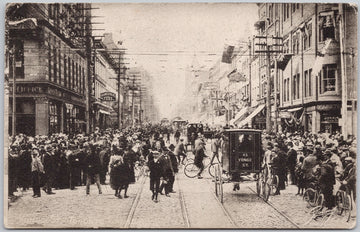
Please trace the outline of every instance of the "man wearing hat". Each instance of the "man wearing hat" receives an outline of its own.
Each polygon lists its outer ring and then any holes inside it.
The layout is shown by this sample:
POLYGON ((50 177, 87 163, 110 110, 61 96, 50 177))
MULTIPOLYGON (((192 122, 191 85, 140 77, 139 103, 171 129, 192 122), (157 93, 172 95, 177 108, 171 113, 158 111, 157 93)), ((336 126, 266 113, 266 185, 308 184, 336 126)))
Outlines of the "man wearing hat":
POLYGON ((324 197, 324 206, 330 209, 334 207, 333 191, 335 182, 335 174, 333 165, 330 159, 332 155, 331 151, 330 150, 326 150, 323 157, 323 161, 320 166, 320 174, 319 181, 321 192, 323 193, 324 197))
POLYGON ((291 184, 295 185, 296 183, 295 172, 295 168, 297 161, 297 153, 294 149, 293 147, 293 143, 291 142, 290 142, 286 145, 288 145, 287 162, 287 166, 289 170, 290 174, 290 176, 291 184))
POLYGON ((39 150, 37 147, 33 147, 32 150, 32 160, 31 164, 32 180, 33 196, 34 198, 41 197, 40 186, 40 176, 43 172, 44 174, 44 168, 39 157, 39 150))
POLYGON ((194 163, 199 169, 199 173, 197 174, 198 178, 198 179, 202 179, 202 177, 201 175, 204 169, 204 167, 203 160, 205 156, 206 158, 205 151, 205 144, 202 140, 195 149, 195 154, 194 163))
POLYGON ((313 169, 318 163, 318 157, 315 155, 319 155, 319 151, 321 155, 321 150, 318 150, 321 148, 320 145, 316 145, 315 148, 314 152, 308 155, 304 160, 301 169, 304 173, 304 180, 306 188, 313 178, 313 169))
POLYGON ((46 183, 43 189, 47 194, 54 194, 56 193, 52 192, 52 188, 55 177, 55 172, 56 168, 55 163, 53 152, 53 146, 49 144, 50 145, 46 145, 45 149, 46 151, 43 157, 44 170, 45 172, 46 183))

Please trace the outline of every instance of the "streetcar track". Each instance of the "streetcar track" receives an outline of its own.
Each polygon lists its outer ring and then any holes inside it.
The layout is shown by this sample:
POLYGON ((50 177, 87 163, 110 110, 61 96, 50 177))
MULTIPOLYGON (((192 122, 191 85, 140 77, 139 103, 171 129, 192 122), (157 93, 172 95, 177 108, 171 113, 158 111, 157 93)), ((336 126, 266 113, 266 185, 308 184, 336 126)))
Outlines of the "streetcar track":
POLYGON ((140 200, 141 195, 144 187, 144 185, 146 181, 146 177, 144 175, 143 177, 140 184, 139 188, 134 199, 125 223, 124 228, 130 228, 130 226, 134 217, 136 209, 140 200))
MULTIPOLYGON (((230 222, 235 228, 240 228, 237 224, 235 220, 232 217, 229 212, 225 207, 220 201, 218 197, 216 195, 212 188, 210 188, 210 191, 215 199, 216 199, 217 204, 219 205, 223 212, 230 222)), ((208 184, 212 185, 214 183, 209 183, 208 179, 205 180, 208 182, 208 184)))
POLYGON ((190 228, 190 222, 188 214, 187 209, 185 202, 185 198, 183 193, 180 187, 179 181, 177 175, 176 176, 176 180, 178 188, 179 193, 179 197, 181 209, 183 219, 185 224, 187 228, 190 228))
MULTIPOLYGON (((293 225, 298 229, 301 229, 301 227, 285 214, 278 209, 275 205, 268 201, 263 201, 266 203, 276 211, 282 216, 289 222, 293 225)), ((257 194, 257 192, 250 187, 248 185, 248 187, 253 193, 257 194)), ((263 200, 260 196, 259 198, 261 198, 263 200)))

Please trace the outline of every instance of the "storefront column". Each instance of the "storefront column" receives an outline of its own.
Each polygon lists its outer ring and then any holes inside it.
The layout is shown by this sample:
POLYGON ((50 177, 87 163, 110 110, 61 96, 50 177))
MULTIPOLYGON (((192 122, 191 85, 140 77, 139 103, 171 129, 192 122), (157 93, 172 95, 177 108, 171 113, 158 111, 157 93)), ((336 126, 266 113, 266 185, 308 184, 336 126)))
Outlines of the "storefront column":
POLYGON ((321 122, 320 121, 320 117, 321 117, 319 112, 315 110, 313 111, 312 112, 312 128, 311 132, 314 133, 318 133, 316 132, 320 131, 320 126, 321 122))
POLYGON ((48 135, 49 131, 49 103, 48 99, 44 97, 39 97, 41 98, 35 98, 35 135, 48 135))

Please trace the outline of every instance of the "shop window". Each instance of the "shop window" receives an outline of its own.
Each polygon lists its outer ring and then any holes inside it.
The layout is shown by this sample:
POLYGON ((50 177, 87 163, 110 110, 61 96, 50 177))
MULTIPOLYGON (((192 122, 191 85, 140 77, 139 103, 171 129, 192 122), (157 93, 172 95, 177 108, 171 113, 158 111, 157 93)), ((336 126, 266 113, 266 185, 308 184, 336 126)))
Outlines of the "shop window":
POLYGON ((337 71, 337 65, 335 64, 327 64, 329 65, 324 65, 323 68, 322 82, 322 86, 321 93, 336 91, 336 87, 337 71))
POLYGON ((332 12, 327 12, 320 14, 319 23, 319 41, 321 42, 326 40, 327 39, 335 39, 335 24, 334 11, 330 11, 332 12))
POLYGON ((15 65, 15 77, 23 79, 24 77, 24 51, 23 42, 19 40, 15 40, 11 46, 14 46, 15 50, 13 51, 12 51, 14 56, 15 56, 15 64, 13 64, 13 57, 11 56, 10 55, 9 64, 9 77, 12 78, 13 76, 13 68, 15 65))
POLYGON ((55 103, 51 102, 49 104, 49 132, 50 134, 57 133, 60 131, 60 127, 59 116, 58 107, 55 103))
POLYGON ((71 67, 72 73, 72 78, 71 76, 72 80, 72 82, 71 80, 72 84, 71 89, 74 90, 75 86, 75 64, 73 60, 72 61, 72 69, 71 67))

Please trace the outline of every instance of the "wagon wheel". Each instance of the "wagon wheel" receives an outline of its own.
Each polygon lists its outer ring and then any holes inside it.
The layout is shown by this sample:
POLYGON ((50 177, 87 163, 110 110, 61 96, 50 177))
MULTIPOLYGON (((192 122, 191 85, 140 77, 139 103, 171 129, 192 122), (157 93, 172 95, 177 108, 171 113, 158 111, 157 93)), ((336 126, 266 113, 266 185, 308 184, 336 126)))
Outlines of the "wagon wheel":
POLYGON ((222 168, 220 164, 216 165, 218 166, 219 184, 219 194, 220 202, 223 203, 223 187, 222 172, 222 168))
POLYGON ((262 185, 263 177, 261 171, 258 175, 257 181, 256 184, 257 195, 260 197, 262 194, 262 185))
POLYGON ((214 179, 215 187, 215 193, 218 198, 219 194, 219 176, 218 167, 216 164, 215 169, 215 179, 214 177, 215 181, 214 179))

